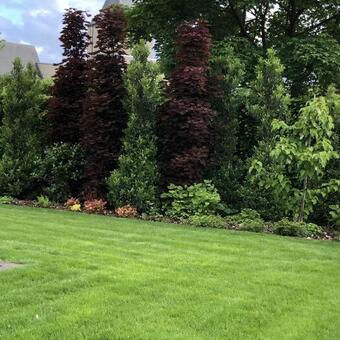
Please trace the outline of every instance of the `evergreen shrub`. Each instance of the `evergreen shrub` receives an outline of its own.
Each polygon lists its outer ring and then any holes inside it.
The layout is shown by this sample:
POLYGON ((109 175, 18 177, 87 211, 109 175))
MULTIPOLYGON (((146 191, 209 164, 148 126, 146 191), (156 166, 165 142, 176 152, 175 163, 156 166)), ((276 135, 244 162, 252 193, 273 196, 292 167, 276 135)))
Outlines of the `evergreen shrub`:
POLYGON ((168 192, 162 194, 161 196, 165 204, 165 214, 169 217, 177 219, 185 219, 195 215, 214 215, 219 209, 221 205, 221 198, 215 187, 211 181, 205 180, 207 181, 189 186, 178 186, 171 184, 168 188, 168 192))
POLYGON ((239 230, 258 232, 262 232, 265 231, 265 223, 261 217, 261 216, 257 211, 250 209, 243 209, 239 214, 227 217, 226 220, 229 225, 234 227, 239 230))
POLYGON ((214 228, 216 228, 221 229, 225 227, 225 220, 221 217, 217 215, 193 215, 195 216, 190 216, 186 221, 186 223, 199 227, 214 228))
POLYGON ((41 190, 43 194, 47 196, 52 200, 56 202, 65 202, 68 197, 80 195, 81 184, 83 176, 84 158, 84 153, 80 146, 75 144, 62 143, 58 143, 46 149, 38 168, 36 175, 41 183, 42 188, 41 190))
POLYGON ((317 225, 312 223, 298 222, 294 222, 287 219, 282 219, 282 220, 274 224, 273 229, 274 233, 280 235, 284 236, 305 237, 316 237, 321 236, 323 231, 321 227, 317 225))
POLYGON ((125 100, 125 107, 128 113, 128 125, 125 131, 123 141, 123 151, 118 161, 118 169, 112 172, 108 180, 109 192, 109 199, 113 206, 117 208, 130 204, 138 209, 138 211, 150 213, 153 207, 157 206, 157 187, 159 179, 158 169, 156 160, 157 150, 155 127, 157 110, 162 101, 161 90, 161 78, 158 65, 148 60, 149 51, 143 40, 133 48, 134 59, 128 67, 127 73, 124 78, 125 86, 128 94, 125 100))

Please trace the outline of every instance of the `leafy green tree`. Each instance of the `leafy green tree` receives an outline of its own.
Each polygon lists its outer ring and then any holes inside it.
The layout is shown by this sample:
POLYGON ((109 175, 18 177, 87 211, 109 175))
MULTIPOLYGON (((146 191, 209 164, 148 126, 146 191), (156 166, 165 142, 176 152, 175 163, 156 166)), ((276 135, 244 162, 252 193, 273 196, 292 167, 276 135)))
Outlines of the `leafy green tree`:
POLYGON ((323 198, 333 191, 339 191, 340 187, 340 179, 330 179, 326 182, 322 181, 325 175, 327 166, 332 159, 336 159, 340 156, 334 149, 332 145, 331 140, 334 128, 334 122, 329 110, 325 97, 318 97, 309 102, 306 107, 301 110, 299 119, 293 124, 289 125, 284 121, 275 119, 273 122, 273 130, 278 132, 280 137, 270 154, 273 163, 278 164, 275 172, 270 171, 261 161, 254 159, 249 170, 250 174, 253 175, 260 187, 268 188, 272 188, 276 198, 282 202, 285 208, 285 213, 293 215, 296 220, 303 221, 308 217, 321 197, 323 198))
POLYGON ((295 37, 284 43, 279 43, 277 47, 279 51, 280 58, 283 60, 286 67, 284 74, 287 79, 288 84, 291 90, 291 95, 295 100, 294 107, 300 108, 310 97, 310 90, 325 95, 329 86, 333 84, 340 90, 340 79, 338 75, 340 68, 340 45, 338 40, 326 34, 321 34, 309 37, 295 37))
POLYGON ((0 131, 0 140, 2 147, 2 153, 0 161, 0 193, 15 196, 21 196, 29 194, 33 187, 32 178, 37 159, 40 157, 41 150, 40 137, 42 119, 45 113, 47 98, 47 88, 45 83, 37 75, 35 68, 32 64, 28 64, 26 68, 22 65, 19 59, 15 59, 13 69, 6 79, 6 83, 2 94, 3 124, 0 131))
POLYGON ((257 138, 258 142, 264 142, 267 146, 273 137, 271 126, 273 119, 278 119, 286 121, 289 119, 289 106, 290 100, 283 82, 283 77, 284 67, 273 49, 269 49, 265 58, 260 58, 258 65, 256 67, 256 79, 251 83, 248 102, 248 110, 258 122, 257 131, 257 138))
POLYGON ((132 35, 135 39, 144 38, 148 40, 152 38, 156 38, 156 51, 161 55, 162 65, 165 70, 171 70, 176 64, 176 60, 175 56, 177 50, 175 42, 177 34, 176 31, 177 27, 187 21, 191 21, 200 18, 215 23, 211 26, 212 34, 219 37, 222 41, 226 31, 236 33, 234 21, 230 20, 230 16, 228 11, 221 11, 221 7, 217 0, 185 0, 134 0, 134 5, 130 10, 128 14, 129 18, 129 24, 132 35))
POLYGON ((84 153, 80 146, 76 144, 61 143, 57 143, 45 149, 41 160, 36 168, 35 174, 39 182, 39 186, 42 190, 38 193, 46 196, 51 200, 55 202, 64 202, 71 197, 79 197, 81 193, 83 176, 84 158, 84 153))
POLYGON ((195 18, 201 18, 210 22, 214 41, 229 41, 236 54, 246 65, 246 80, 249 81, 255 77, 254 69, 260 55, 264 56, 268 48, 275 48, 278 52, 285 69, 285 77, 294 101, 294 114, 298 114, 299 110, 309 98, 308 90, 311 86, 320 88, 323 96, 326 92, 329 85, 334 84, 339 88, 339 67, 340 35, 339 25, 340 21, 339 0, 200 0, 134 0, 135 5, 130 11, 129 16, 132 35, 136 38, 156 39, 156 48, 165 71, 171 70, 175 65, 176 47, 174 43, 176 34, 175 28, 184 21, 190 21, 195 18))
POLYGON ((291 38, 303 38, 309 36, 314 36, 321 33, 326 33, 339 41, 339 33, 338 26, 340 17, 338 0, 322 0, 318 1, 312 0, 185 0, 133 0, 135 5, 130 12, 130 25, 135 36, 142 36, 146 38, 153 37, 157 40, 156 50, 161 53, 170 54, 175 52, 173 43, 175 35, 175 28, 184 21, 189 21, 197 18, 201 18, 213 23, 211 30, 214 40, 222 40, 232 37, 241 38, 247 41, 252 45, 260 47, 264 51, 280 42, 286 42, 291 38))
MULTIPOLYGON (((334 132, 332 136, 331 141, 335 151, 340 154, 340 94, 335 91, 337 90, 333 87, 330 87, 326 95, 326 99, 330 114, 332 115, 334 122, 334 132)), ((340 190, 329 194, 325 199, 319 201, 317 207, 311 216, 311 220, 316 223, 320 225, 325 225, 333 223, 330 213, 329 209, 334 206, 339 205, 340 199, 340 190)), ((324 180, 330 180, 333 178, 340 178, 340 158, 332 159, 327 167, 325 176, 324 180)), ((335 209, 334 213, 339 210, 335 209)))
POLYGON ((245 179, 242 190, 243 204, 248 207, 259 211, 264 218, 269 219, 275 219, 281 217, 280 201, 277 201, 272 193, 271 188, 260 188, 252 177, 247 172, 252 159, 257 159, 274 173, 276 170, 276 164, 270 161, 270 153, 273 146, 275 134, 272 130, 271 126, 273 119, 281 119, 288 123, 290 117, 289 108, 290 99, 283 82, 283 74, 284 68, 274 50, 269 49, 266 58, 260 58, 258 65, 256 67, 256 78, 251 82, 249 90, 246 97, 247 101, 247 112, 253 119, 254 125, 248 125, 246 132, 240 131, 239 134, 244 142, 249 159, 245 160, 244 175, 245 179))
POLYGON ((224 202, 235 206, 239 200, 237 193, 238 180, 239 160, 237 156, 237 144, 238 140, 237 136, 239 125, 238 114, 240 110, 240 106, 241 98, 240 94, 241 88, 240 86, 244 77, 245 68, 240 59, 235 56, 233 48, 226 41, 215 45, 213 49, 213 54, 210 64, 210 75, 215 84, 215 90, 212 94, 212 107, 217 113, 213 120, 212 126, 213 136, 213 146, 211 152, 211 158, 209 170, 209 174, 213 181, 224 202))
POLYGON ((125 101, 125 106, 128 113, 128 123, 123 141, 123 152, 119 159, 117 170, 113 171, 108 181, 109 189, 109 199, 115 207, 120 207, 127 204, 131 204, 143 212, 148 211, 156 205, 156 194, 159 177, 156 161, 157 150, 155 129, 157 108, 162 103, 161 86, 162 77, 161 77, 158 64, 148 61, 149 52, 144 41, 142 41, 134 47, 132 54, 134 59, 128 67, 127 73, 124 78, 124 82, 127 90, 127 95, 125 101))
MULTIPOLYGON (((2 124, 3 114, 3 103, 2 105, 3 98, 2 100, 5 85, 6 81, 6 76, 0 76, 0 128, 2 124)), ((1 145, 0 147, 0 156, 1 154, 1 145)))

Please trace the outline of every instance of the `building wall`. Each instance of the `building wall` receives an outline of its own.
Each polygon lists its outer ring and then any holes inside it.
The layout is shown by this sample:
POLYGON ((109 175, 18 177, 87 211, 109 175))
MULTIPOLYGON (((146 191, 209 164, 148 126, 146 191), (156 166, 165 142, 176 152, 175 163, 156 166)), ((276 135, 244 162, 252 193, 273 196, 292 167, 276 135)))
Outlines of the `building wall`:
MULTIPOLYGON (((92 22, 89 27, 88 33, 90 37, 90 44, 88 49, 89 53, 91 53, 95 52, 96 48, 98 32, 96 28, 94 23, 92 22)), ((128 5, 128 6, 132 5, 132 0, 107 0, 104 4, 103 9, 110 7, 110 6, 119 4, 124 5, 128 5)), ((155 53, 153 47, 154 43, 153 42, 151 43, 147 43, 149 47, 150 51, 150 60, 155 60, 155 53)), ((126 58, 127 63, 129 63, 132 61, 131 50, 127 49, 126 52, 127 53, 126 58)))
POLYGON ((5 74, 11 72, 13 66, 13 62, 16 58, 20 58, 23 65, 30 63, 35 65, 40 62, 38 55, 34 46, 7 42, 4 42, 2 47, 0 50, 0 74, 5 74))

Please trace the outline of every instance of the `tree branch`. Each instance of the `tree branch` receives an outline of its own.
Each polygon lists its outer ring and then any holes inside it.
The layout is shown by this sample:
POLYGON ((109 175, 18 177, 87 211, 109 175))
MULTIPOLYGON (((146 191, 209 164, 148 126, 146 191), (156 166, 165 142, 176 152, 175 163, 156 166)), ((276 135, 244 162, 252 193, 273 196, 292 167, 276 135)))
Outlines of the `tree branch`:
POLYGON ((340 14, 336 14, 322 21, 317 24, 315 24, 305 30, 298 35, 305 34, 315 30, 316 29, 333 20, 336 19, 340 18, 340 14))
POLYGON ((239 14, 235 8, 233 2, 231 1, 229 1, 229 4, 230 8, 236 19, 241 31, 241 35, 249 40, 252 44, 256 46, 256 45, 253 38, 249 35, 246 29, 244 22, 243 23, 239 15, 239 14))

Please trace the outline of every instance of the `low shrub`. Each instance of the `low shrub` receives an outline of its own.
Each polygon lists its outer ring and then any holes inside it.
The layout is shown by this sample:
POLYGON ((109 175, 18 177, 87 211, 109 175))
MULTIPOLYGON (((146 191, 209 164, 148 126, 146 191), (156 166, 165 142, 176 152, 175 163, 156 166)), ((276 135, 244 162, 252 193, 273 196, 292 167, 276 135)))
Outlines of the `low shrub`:
POLYGON ((77 199, 72 197, 70 198, 65 202, 64 207, 66 208, 70 208, 75 205, 80 204, 80 201, 77 199))
POLYGON ((239 223, 238 229, 243 231, 258 232, 256 233, 264 232, 265 230, 265 225, 263 221, 261 220, 257 220, 245 219, 240 225, 239 223))
POLYGON ((105 214, 106 212, 106 208, 107 202, 102 200, 103 199, 93 199, 95 200, 91 200, 85 201, 84 206, 84 211, 89 214, 105 214))
POLYGON ((81 212, 81 205, 79 204, 75 204, 69 207, 70 211, 75 212, 81 212))
POLYGON ((193 225, 199 227, 216 228, 221 229, 225 227, 225 222, 223 218, 219 216, 213 215, 196 215, 189 217, 186 221, 188 224, 193 225))
POLYGON ((138 217, 138 213, 137 208, 133 207, 130 205, 125 205, 125 206, 118 208, 115 211, 115 213, 117 217, 126 218, 133 218, 138 217))
POLYGON ((235 215, 229 216, 226 219, 227 223, 234 228, 239 230, 255 232, 261 232, 265 231, 266 228, 265 223, 258 212, 254 210, 250 209, 243 209, 240 213, 235 215))
POLYGON ((84 157, 84 153, 81 146, 64 143, 59 143, 47 148, 36 171, 36 176, 41 181, 42 193, 51 199, 57 202, 63 202, 72 195, 76 195, 80 194, 81 182, 83 178, 84 157))
POLYGON ((334 224, 335 228, 340 231, 340 206, 338 205, 334 205, 330 206, 331 211, 330 212, 331 219, 334 224))
POLYGON ((171 184, 168 188, 168 192, 161 195, 161 197, 165 202, 165 215, 175 219, 187 219, 191 216, 198 215, 214 215, 221 205, 221 198, 215 187, 211 181, 205 181, 202 183, 196 184, 189 186, 178 186, 171 184))
POLYGON ((39 207, 46 208, 50 208, 52 205, 52 203, 48 197, 44 196, 41 196, 37 197, 37 204, 39 207))
POLYGON ((273 225, 273 232, 276 234, 284 236, 303 237, 318 237, 322 235, 323 229, 319 226, 315 224, 311 223, 298 222, 294 222, 287 219, 282 219, 281 221, 277 222, 273 225))
POLYGON ((243 209, 240 213, 235 215, 229 216, 226 218, 229 223, 236 224, 241 224, 245 222, 246 221, 256 221, 264 223, 260 215, 256 210, 248 209, 243 209))
POLYGON ((14 199, 12 197, 8 196, 4 196, 0 197, 0 204, 10 204, 12 203, 14 199))

